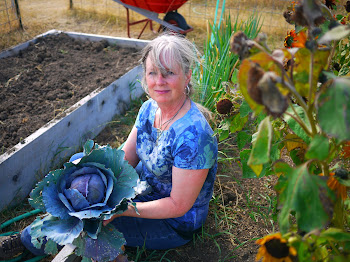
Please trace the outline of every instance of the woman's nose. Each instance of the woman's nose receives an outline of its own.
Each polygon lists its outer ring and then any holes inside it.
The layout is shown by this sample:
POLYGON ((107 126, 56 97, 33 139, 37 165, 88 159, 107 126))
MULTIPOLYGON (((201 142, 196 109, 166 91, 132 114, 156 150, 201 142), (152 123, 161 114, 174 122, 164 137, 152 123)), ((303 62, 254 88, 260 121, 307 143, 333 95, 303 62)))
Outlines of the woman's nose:
POLYGON ((165 82, 165 77, 161 74, 157 74, 157 76, 156 83, 159 84, 164 84, 165 82))

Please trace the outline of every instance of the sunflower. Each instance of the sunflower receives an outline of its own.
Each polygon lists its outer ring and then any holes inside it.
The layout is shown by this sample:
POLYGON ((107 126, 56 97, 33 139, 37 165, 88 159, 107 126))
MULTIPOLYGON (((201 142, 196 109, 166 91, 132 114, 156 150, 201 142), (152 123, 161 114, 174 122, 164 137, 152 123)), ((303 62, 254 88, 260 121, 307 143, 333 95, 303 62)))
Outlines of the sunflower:
POLYGON ((256 241, 257 244, 261 245, 259 249, 256 257, 256 261, 262 260, 262 262, 292 262, 292 257, 296 256, 297 253, 295 248, 287 246, 287 240, 282 238, 281 233, 276 233, 271 235, 266 236, 256 241))
POLYGON ((301 48, 305 47, 305 45, 307 38, 306 33, 303 31, 298 32, 300 33, 296 33, 295 30, 290 30, 285 38, 284 45, 286 48, 290 48, 297 47, 301 48))
POLYGON ((224 98, 226 99, 222 99, 216 103, 216 107, 219 114, 226 114, 230 113, 231 109, 232 109, 233 105, 232 101, 230 99, 224 98))
MULTIPOLYGON (((339 179, 348 179, 347 175, 347 171, 343 172, 343 169, 338 169, 333 173, 329 173, 329 176, 327 182, 327 186, 333 191, 334 191, 337 197, 338 198, 342 198, 340 199, 345 200, 347 197, 347 189, 345 185, 341 184, 338 180, 339 179)), ((324 176, 322 172, 320 175, 320 176, 324 176)))

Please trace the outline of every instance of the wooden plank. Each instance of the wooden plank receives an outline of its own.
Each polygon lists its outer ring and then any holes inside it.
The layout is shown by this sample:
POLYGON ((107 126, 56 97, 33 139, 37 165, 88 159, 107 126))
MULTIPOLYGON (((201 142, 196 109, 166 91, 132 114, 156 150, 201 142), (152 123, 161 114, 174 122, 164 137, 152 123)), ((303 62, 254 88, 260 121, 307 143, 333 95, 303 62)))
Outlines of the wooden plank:
POLYGON ((53 262, 80 262, 81 260, 81 258, 75 255, 73 252, 75 248, 75 246, 71 244, 68 244, 63 247, 63 248, 56 256, 52 261, 53 262))

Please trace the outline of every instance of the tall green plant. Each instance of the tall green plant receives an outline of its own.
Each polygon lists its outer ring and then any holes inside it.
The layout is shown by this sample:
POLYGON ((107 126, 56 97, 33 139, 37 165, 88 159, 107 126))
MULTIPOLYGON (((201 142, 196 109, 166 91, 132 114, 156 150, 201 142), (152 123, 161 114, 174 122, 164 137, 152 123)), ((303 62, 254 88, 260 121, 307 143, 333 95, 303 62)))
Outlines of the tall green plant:
POLYGON ((350 36, 350 25, 341 25, 335 21, 330 10, 318 0, 305 0, 298 3, 284 16, 297 25, 299 31, 303 30, 307 32, 307 40, 304 47, 270 51, 264 41, 253 41, 242 32, 234 33, 231 49, 242 57, 238 76, 240 89, 245 100, 256 115, 266 112, 266 117, 258 124, 257 132, 253 135, 251 149, 241 151, 241 161, 246 170, 243 169, 243 175, 247 176, 247 170, 256 177, 266 174, 274 174, 278 176, 277 190, 280 210, 278 220, 280 233, 267 236, 256 242, 261 245, 257 258, 266 261, 323 261, 350 261, 350 234, 345 214, 347 210, 344 203, 348 196, 346 191, 350 184, 349 174, 339 157, 343 152, 350 139, 350 79, 327 72, 329 63, 334 57, 334 51, 339 41, 350 36))
POLYGON ((233 32, 243 31, 250 37, 255 38, 259 32, 262 26, 260 17, 256 14, 254 14, 246 21, 239 22, 237 17, 233 25, 232 23, 230 15, 226 16, 223 23, 220 27, 214 24, 214 25, 209 24, 208 36, 201 61, 196 66, 193 71, 194 79, 196 79, 197 93, 195 100, 203 105, 213 112, 215 111, 215 103, 226 93, 225 84, 231 82, 232 78, 235 74, 237 64, 239 60, 238 56, 230 51, 230 41, 233 32))

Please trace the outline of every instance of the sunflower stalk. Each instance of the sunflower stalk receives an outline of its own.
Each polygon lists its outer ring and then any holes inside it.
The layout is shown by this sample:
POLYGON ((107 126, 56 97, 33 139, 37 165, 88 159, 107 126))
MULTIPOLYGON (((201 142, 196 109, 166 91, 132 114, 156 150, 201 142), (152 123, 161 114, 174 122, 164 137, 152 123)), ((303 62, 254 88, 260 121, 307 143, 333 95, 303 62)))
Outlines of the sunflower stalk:
MULTIPOLYGON (((336 261, 350 261, 350 254, 347 250, 350 234, 344 230, 345 207, 341 205, 334 206, 334 202, 341 202, 347 199, 346 188, 350 186, 350 178, 347 161, 340 161, 350 156, 350 100, 349 93, 350 81, 348 77, 341 77, 348 75, 349 39, 350 32, 349 25, 344 26, 334 21, 333 16, 324 16, 324 6, 320 7, 319 1, 305 0, 293 4, 284 14, 286 19, 297 24, 298 28, 289 32, 284 46, 293 50, 279 49, 271 52, 264 45, 264 37, 255 41, 251 40, 241 32, 234 34, 231 49, 238 54, 242 60, 238 74, 240 91, 258 120, 250 150, 241 150, 241 166, 244 177, 256 177, 279 174, 276 190, 279 194, 278 200, 281 207, 278 218, 279 228, 286 238, 293 239, 289 244, 298 249, 297 257, 299 261, 320 261, 328 256, 336 261), (284 163, 284 155, 288 156, 292 163, 284 163), (318 82, 323 83, 319 88, 318 82)), ((274 261, 283 257, 283 261, 294 261, 294 257, 285 249, 285 253, 274 253, 272 246, 279 241, 270 235, 256 242, 261 245, 256 260, 274 261)), ((328 1, 325 5, 333 7, 335 1, 328 1)), ((335 17, 343 23, 343 17, 335 17)), ((348 2, 346 8, 350 9, 348 2)))

